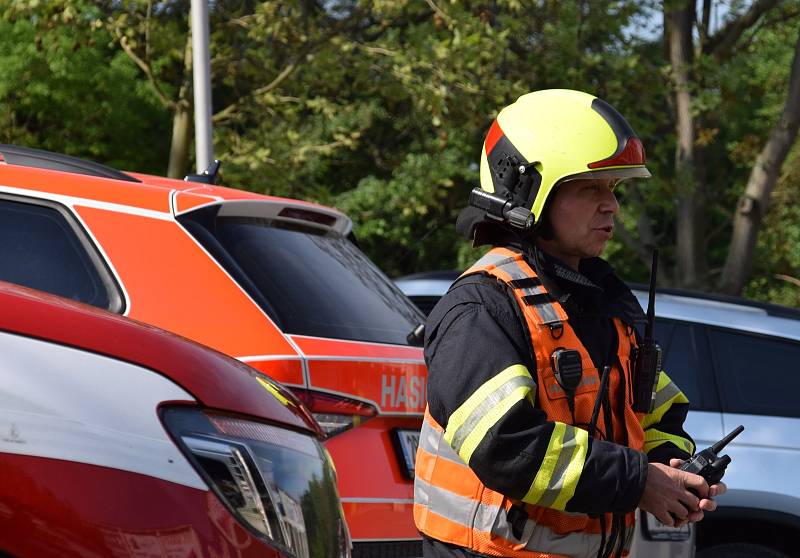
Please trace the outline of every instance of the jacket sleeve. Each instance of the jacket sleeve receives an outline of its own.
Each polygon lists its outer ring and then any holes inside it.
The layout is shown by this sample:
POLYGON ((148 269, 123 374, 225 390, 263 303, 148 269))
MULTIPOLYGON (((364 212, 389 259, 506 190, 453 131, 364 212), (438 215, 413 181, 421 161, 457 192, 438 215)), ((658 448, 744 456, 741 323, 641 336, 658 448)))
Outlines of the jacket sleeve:
POLYGON ((645 434, 645 444, 644 449, 650 461, 668 464, 671 458, 688 459, 695 451, 695 444, 691 437, 682 429, 689 409, 689 400, 663 370, 659 377, 653 411, 643 417, 642 424, 645 434))
POLYGON ((563 423, 547 421, 545 413, 535 406, 537 391, 535 366, 523 328, 507 294, 497 288, 471 285, 457 295, 458 287, 437 306, 428 321, 425 353, 429 370, 428 389, 429 413, 445 430, 444 438, 486 486, 513 499, 561 510, 589 513, 633 511, 640 500, 646 478, 647 460, 644 454, 616 444, 589 438, 587 431, 563 423))

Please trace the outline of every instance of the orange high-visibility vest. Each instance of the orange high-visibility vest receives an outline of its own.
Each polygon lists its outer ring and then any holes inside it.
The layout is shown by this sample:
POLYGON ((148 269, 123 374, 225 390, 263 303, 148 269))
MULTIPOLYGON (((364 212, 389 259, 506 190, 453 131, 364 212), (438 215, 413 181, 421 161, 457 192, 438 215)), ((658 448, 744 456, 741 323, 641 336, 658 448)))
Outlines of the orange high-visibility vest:
MULTIPOLYGON (((426 409, 415 467, 415 494, 414 517, 418 529, 427 536, 487 555, 532 558, 552 558, 596 555, 601 543, 601 523, 598 517, 563 511, 564 501, 559 509, 515 501, 486 487, 444 438, 445 429, 437 423, 426 409), (510 508, 521 505, 528 516, 520 537, 515 536, 508 518, 510 508)), ((541 281, 519 252, 495 247, 463 274, 488 273, 509 286, 525 317, 536 357, 536 392, 535 405, 545 412, 549 421, 571 425, 573 420, 566 393, 555 378, 551 357, 555 350, 561 348, 578 350, 582 359, 582 378, 574 393, 574 423, 584 429, 589 423, 600 385, 600 373, 570 325, 564 309, 546 290, 541 281)), ((641 416, 632 410, 632 387, 631 352, 636 343, 633 329, 615 317, 614 322, 619 342, 616 362, 612 363, 608 383, 614 433, 618 439, 626 432, 628 447, 641 451, 644 445, 644 434, 640 421, 641 416), (624 416, 618 416, 618 397, 621 387, 625 397, 624 416)), ((632 512, 624 517, 629 536, 625 544, 626 554, 630 544, 636 514, 632 512)), ((598 424, 604 431, 606 422, 601 407, 598 424)), ((606 531, 610 531, 611 515, 605 514, 606 531)))

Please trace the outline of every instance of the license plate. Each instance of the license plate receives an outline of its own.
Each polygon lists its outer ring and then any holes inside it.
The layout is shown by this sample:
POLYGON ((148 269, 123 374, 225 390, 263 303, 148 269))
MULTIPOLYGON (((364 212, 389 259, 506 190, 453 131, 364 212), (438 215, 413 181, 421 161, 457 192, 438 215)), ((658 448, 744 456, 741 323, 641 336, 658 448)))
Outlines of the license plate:
POLYGON ((409 478, 414 478, 414 467, 417 449, 419 444, 419 438, 420 434, 418 430, 410 430, 396 429, 394 433, 400 460, 401 467, 409 478))
POLYGON ((646 512, 642 512, 645 527, 644 531, 647 539, 652 540, 677 541, 683 541, 688 540, 691 536, 691 532, 689 524, 684 525, 680 527, 672 527, 664 524, 651 514, 646 512))

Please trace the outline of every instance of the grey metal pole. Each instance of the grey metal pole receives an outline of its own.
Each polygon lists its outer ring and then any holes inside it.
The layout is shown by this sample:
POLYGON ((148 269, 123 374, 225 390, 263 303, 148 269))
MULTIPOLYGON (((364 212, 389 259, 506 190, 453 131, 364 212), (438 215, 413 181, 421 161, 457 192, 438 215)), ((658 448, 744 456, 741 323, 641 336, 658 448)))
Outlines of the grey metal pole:
POLYGON ((201 173, 208 168, 213 160, 212 120, 209 42, 208 0, 191 0, 191 14, 193 61, 194 108, 197 173, 201 173))

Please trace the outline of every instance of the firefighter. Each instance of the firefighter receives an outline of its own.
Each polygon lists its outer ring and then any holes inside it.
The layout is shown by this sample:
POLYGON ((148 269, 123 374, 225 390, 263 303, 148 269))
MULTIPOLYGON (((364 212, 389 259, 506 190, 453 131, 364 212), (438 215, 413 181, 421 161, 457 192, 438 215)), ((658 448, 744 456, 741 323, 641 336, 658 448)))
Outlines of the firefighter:
POLYGON ((414 515, 426 557, 505 556, 534 557, 600 557, 625 555, 631 542, 637 505, 670 526, 697 521, 716 507, 713 497, 724 492, 724 483, 709 487, 703 478, 677 469, 696 447, 683 428, 689 400, 664 372, 644 387, 650 401, 634 401, 641 387, 633 363, 645 315, 633 294, 599 255, 612 235, 618 203, 612 190, 623 179, 649 177, 643 146, 623 117, 611 105, 589 94, 565 89, 527 93, 499 113, 485 138, 480 165, 481 189, 472 193, 471 206, 461 213, 456 227, 476 245, 491 245, 491 249, 458 279, 433 310, 425 326, 425 357, 429 372, 427 404, 416 463, 414 515))

